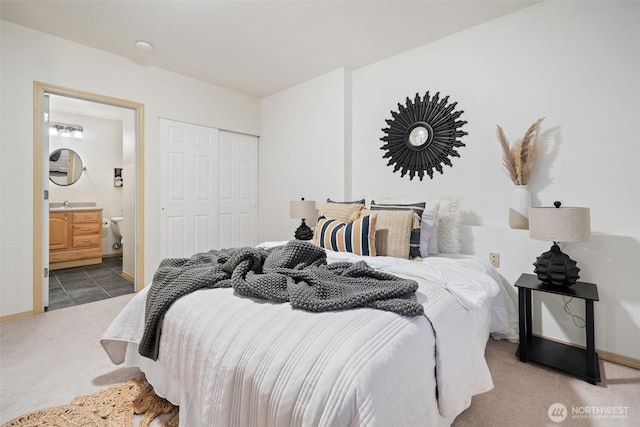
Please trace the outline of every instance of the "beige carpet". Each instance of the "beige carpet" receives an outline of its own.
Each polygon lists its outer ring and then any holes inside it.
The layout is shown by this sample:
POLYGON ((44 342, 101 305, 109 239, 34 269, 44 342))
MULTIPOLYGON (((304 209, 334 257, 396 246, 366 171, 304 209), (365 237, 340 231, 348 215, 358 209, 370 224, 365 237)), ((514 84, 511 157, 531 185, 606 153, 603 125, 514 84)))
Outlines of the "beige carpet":
POLYGON ((141 375, 138 369, 127 369, 113 365, 99 343, 99 339, 112 320, 134 294, 52 311, 38 315, 0 322, 0 424, 36 409, 67 404, 77 396, 93 393, 111 384, 120 383, 141 375))
MULTIPOLYGON (((112 365, 98 341, 113 318, 133 295, 126 295, 111 299, 54 311, 40 315, 0 323, 0 424, 37 409, 68 404, 76 396, 90 394, 115 383, 120 383, 141 375, 137 369, 125 369, 112 365)), ((640 426, 640 371, 601 361, 602 384, 594 386, 565 374, 530 363, 520 363, 515 354, 516 344, 489 340, 486 354, 496 388, 473 398, 472 405, 455 420, 455 427, 476 426, 482 427, 507 426, 640 426), (549 406, 560 402, 566 409, 565 420, 561 423, 552 422, 548 415, 549 406), (625 412, 617 415, 601 413, 606 412, 625 412), (574 410, 580 413, 572 416, 574 410)))
POLYGON ((517 344, 489 339, 486 356, 494 383, 494 390, 474 397, 470 408, 457 417, 454 423, 454 427, 486 426, 640 426, 640 371, 612 363, 600 361, 600 366, 602 382, 597 385, 593 385, 555 370, 532 363, 521 363, 515 355, 517 344), (557 403, 562 404, 566 409, 564 420, 560 423, 553 422, 548 414, 550 406, 557 403))

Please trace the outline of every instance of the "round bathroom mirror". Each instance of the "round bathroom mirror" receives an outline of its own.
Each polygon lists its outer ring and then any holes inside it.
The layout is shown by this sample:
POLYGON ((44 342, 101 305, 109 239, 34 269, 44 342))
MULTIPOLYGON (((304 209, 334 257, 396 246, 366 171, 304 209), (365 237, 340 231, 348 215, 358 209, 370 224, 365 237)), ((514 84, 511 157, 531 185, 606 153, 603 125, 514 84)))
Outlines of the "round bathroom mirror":
POLYGON ((62 148, 52 151, 49 157, 49 178, 52 183, 62 186, 68 186, 78 181, 82 174, 83 168, 83 164, 79 155, 73 150, 66 148, 62 148))

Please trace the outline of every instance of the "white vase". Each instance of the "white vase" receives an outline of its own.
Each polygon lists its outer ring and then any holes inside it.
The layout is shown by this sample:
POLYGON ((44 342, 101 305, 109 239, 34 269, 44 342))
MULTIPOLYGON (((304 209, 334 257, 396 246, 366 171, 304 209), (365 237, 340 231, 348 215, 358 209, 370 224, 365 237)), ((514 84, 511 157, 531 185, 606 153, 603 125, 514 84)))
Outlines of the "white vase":
POLYGON ((509 224, 511 228, 518 229, 528 229, 528 211, 531 205, 531 198, 530 193, 526 185, 515 185, 512 206, 509 213, 509 224))

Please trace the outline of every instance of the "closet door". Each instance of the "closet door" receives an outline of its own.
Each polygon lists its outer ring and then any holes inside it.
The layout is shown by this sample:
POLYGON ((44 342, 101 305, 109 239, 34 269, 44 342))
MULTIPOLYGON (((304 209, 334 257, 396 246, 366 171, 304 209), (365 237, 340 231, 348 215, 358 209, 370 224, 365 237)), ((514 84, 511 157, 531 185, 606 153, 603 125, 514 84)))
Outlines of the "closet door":
POLYGON ((221 130, 219 134, 219 179, 218 208, 219 212, 218 225, 219 244, 221 248, 255 246, 257 242, 257 174, 258 164, 257 151, 258 137, 221 130))
POLYGON ((161 231, 160 235, 161 257, 188 257, 196 253, 218 248, 218 142, 219 133, 217 129, 163 119, 159 120, 159 128, 161 162, 160 175, 161 187, 161 231))

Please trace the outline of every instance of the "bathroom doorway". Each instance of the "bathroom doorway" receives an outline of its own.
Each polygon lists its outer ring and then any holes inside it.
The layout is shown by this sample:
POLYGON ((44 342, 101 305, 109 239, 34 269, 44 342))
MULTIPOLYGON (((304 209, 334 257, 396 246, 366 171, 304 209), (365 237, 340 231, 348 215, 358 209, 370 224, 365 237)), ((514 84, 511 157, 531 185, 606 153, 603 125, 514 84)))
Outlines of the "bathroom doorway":
POLYGON ((34 87, 34 298, 34 313, 42 312, 48 304, 49 285, 53 296, 52 309, 110 297, 126 293, 126 280, 133 282, 128 291, 137 291, 143 287, 144 262, 142 246, 143 238, 142 216, 143 210, 143 104, 35 82, 34 87), (100 227, 95 236, 73 237, 68 238, 89 242, 91 237, 99 238, 99 257, 89 265, 83 265, 83 261, 58 262, 54 259, 48 262, 49 244, 49 202, 55 207, 69 203, 59 209, 65 216, 80 215, 75 211, 79 206, 84 212, 94 212, 98 223, 82 229, 88 232, 91 227, 100 227), (65 179, 60 186, 49 182, 50 153, 66 150, 78 154, 78 161, 84 160, 76 182, 69 186, 65 179), (81 132, 72 136, 59 134, 66 127, 81 132), (119 227, 111 227, 111 219, 118 221, 119 227), (92 204, 98 209, 94 211, 86 211, 92 204), (88 287, 81 289, 83 279, 88 287))

